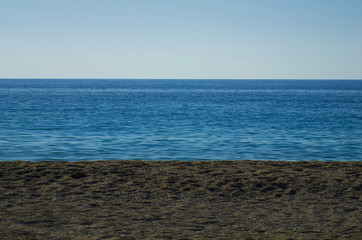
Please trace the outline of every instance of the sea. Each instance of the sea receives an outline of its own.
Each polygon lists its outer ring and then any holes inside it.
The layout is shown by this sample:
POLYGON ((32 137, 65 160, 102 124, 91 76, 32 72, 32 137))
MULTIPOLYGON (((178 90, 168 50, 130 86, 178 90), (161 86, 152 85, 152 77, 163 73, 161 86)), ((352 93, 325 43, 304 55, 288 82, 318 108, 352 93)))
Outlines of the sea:
POLYGON ((329 161, 362 161, 362 80, 206 80, 158 79, 0 79, 0 161, 24 160, 29 161, 128 160, 242 160, 329 161))

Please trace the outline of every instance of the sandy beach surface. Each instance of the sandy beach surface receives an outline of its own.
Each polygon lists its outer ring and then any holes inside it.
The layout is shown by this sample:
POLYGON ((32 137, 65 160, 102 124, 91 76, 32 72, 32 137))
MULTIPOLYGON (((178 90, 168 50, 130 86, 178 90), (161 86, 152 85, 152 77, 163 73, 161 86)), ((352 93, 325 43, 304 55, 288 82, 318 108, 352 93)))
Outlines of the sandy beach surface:
POLYGON ((101 161, 79 162, 35 162, 8 161, 0 163, 0 239, 362 239, 362 162, 295 162, 273 161, 207 161, 203 162, 167 161, 101 161))

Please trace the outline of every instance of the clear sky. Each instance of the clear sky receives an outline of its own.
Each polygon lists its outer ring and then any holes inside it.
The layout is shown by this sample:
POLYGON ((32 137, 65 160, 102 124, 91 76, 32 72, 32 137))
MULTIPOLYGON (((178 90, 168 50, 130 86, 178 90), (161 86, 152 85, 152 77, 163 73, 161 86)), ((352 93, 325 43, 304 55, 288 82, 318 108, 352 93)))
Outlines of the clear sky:
POLYGON ((362 79, 362 0, 0 0, 0 78, 206 78, 267 79, 271 78, 344 79, 362 79))

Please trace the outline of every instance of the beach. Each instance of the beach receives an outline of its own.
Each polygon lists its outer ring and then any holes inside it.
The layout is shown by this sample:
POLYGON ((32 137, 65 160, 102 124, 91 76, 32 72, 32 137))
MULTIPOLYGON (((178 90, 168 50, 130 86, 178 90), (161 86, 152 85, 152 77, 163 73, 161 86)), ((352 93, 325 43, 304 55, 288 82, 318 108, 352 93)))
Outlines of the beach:
POLYGON ((362 162, 318 162, 258 161, 86 161, 75 162, 53 161, 36 162, 16 161, 0 161, 0 239, 362 239, 362 162))

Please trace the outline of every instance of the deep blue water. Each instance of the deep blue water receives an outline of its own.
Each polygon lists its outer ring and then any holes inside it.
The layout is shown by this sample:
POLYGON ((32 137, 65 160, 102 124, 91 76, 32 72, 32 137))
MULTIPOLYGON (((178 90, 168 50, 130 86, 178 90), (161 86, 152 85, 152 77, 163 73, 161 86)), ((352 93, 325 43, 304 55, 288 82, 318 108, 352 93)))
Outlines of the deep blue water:
POLYGON ((0 161, 9 160, 107 160, 111 159, 128 160, 240 160, 244 159, 263 160, 333 160, 351 161, 362 160, 362 81, 334 80, 104 80, 0 79, 0 161))

